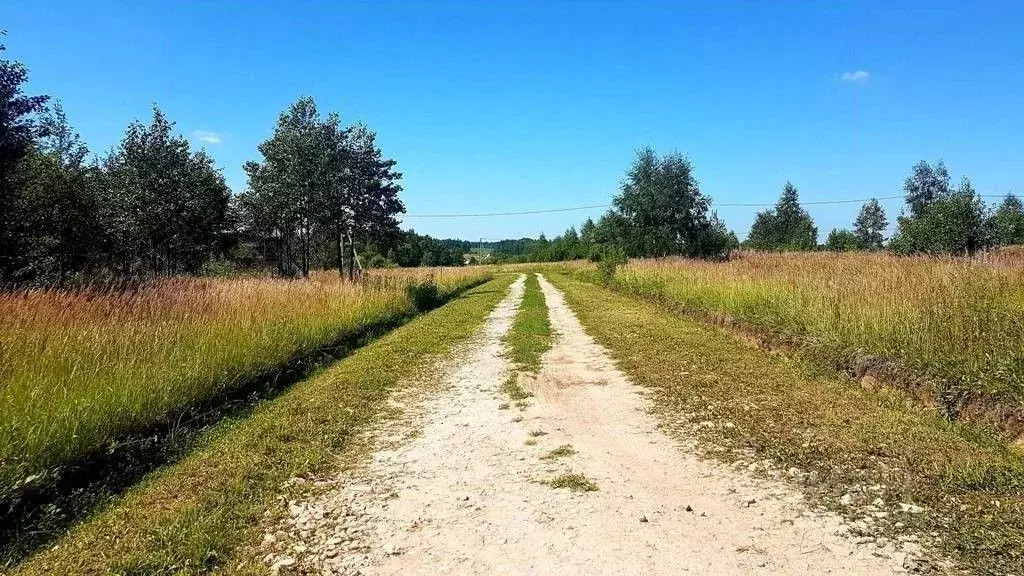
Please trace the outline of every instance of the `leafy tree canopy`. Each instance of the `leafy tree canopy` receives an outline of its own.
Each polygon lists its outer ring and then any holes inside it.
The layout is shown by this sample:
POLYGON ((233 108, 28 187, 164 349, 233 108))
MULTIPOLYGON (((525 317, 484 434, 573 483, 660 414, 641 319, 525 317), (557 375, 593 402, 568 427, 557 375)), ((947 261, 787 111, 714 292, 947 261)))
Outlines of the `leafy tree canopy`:
POLYGON ((919 216, 926 207, 937 200, 946 198, 951 194, 950 175, 941 159, 934 167, 924 160, 912 166, 912 173, 905 181, 903 188, 906 196, 906 200, 912 216, 919 216))
POLYGON ((747 240, 747 245, 754 249, 782 251, 813 250, 817 244, 817 230, 809 214, 800 206, 797 189, 792 183, 787 182, 777 203, 773 209, 759 212, 756 217, 747 240))
POLYGON ((838 252, 853 251, 862 249, 862 245, 860 239, 856 233, 846 229, 833 229, 828 236, 825 245, 826 250, 838 252))
POLYGON ((1008 194, 993 215, 993 231, 997 242, 1002 245, 1017 245, 1024 244, 1024 206, 1019 198, 1012 194, 1008 194))
POLYGON ((608 224, 615 229, 622 245, 630 256, 660 256, 677 254, 693 257, 713 257, 722 255, 728 242, 728 234, 717 217, 710 213, 710 199, 701 193, 690 162, 680 154, 672 153, 660 158, 650 147, 640 150, 621 187, 620 192, 614 199, 617 222, 608 224))
POLYGON ((912 209, 909 215, 901 216, 898 220, 898 230, 890 244, 894 252, 901 254, 925 253, 930 254, 972 254, 991 245, 993 238, 990 221, 985 204, 975 191, 969 180, 965 176, 956 190, 938 196, 912 209))
POLYGON ((869 250, 881 250, 885 239, 884 234, 888 224, 885 212, 876 199, 872 199, 864 204, 855 220, 853 232, 857 239, 859 248, 869 250))

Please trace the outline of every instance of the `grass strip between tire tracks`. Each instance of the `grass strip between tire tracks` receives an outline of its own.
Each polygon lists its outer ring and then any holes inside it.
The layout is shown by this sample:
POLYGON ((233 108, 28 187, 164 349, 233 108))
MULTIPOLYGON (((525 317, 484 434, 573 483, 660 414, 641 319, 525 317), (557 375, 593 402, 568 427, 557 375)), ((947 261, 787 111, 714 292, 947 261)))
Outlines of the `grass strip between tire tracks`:
POLYGON ((336 456, 364 429, 378 417, 392 389, 432 368, 435 359, 472 334, 504 295, 513 278, 503 275, 469 291, 443 307, 415 319, 293 387, 274 400, 258 405, 248 416, 220 423, 184 460, 156 472, 96 516, 72 529, 55 547, 38 554, 11 570, 11 574, 195 574, 208 572, 261 573, 267 569, 242 551, 258 535, 261 524, 287 479, 326 471, 343 464, 336 456))
POLYGON ((527 274, 523 298, 506 340, 512 362, 521 371, 533 373, 540 368, 542 355, 550 348, 552 338, 547 306, 536 274, 527 274))
POLYGON ((548 278, 565 292, 567 302, 593 337, 612 352, 622 370, 638 384, 652 389, 656 410, 669 432, 698 436, 702 452, 729 461, 773 461, 775 470, 792 470, 814 502, 854 518, 866 516, 866 508, 841 504, 840 497, 850 493, 857 502, 876 497, 867 487, 882 485, 885 515, 873 523, 879 531, 896 534, 895 530, 940 534, 930 545, 972 572, 991 574, 1024 572, 1024 461, 986 428, 949 422, 937 415, 908 407, 905 396, 889 390, 866 390, 834 374, 815 370, 809 363, 773 355, 747 345, 725 332, 672 312, 654 304, 552 273, 548 278), (908 512, 900 504, 920 505, 924 512, 908 512))
POLYGON ((523 297, 510 329, 505 337, 504 342, 511 361, 512 367, 503 384, 502 389, 514 401, 523 402, 533 394, 521 385, 520 376, 524 374, 534 374, 540 369, 542 356, 551 346, 552 336, 547 306, 536 273, 531 273, 526 276, 523 297))

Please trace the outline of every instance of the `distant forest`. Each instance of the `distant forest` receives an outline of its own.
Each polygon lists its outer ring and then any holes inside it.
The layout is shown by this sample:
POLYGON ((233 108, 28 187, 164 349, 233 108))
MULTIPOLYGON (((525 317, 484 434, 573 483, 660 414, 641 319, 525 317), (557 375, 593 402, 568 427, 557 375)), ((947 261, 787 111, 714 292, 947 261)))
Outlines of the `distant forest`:
POLYGON ((661 158, 650 148, 639 151, 610 210, 596 222, 590 219, 554 238, 510 240, 483 245, 483 252, 490 251, 492 262, 556 261, 584 258, 598 261, 610 253, 619 258, 677 255, 701 258, 721 259, 737 248, 765 251, 867 251, 888 250, 896 254, 968 255, 1000 246, 1024 244, 1024 204, 1014 194, 1007 194, 996 207, 987 205, 966 176, 955 187, 943 162, 915 164, 902 186, 907 208, 897 217, 895 231, 888 239, 889 219, 877 199, 868 200, 859 211, 850 229, 834 229, 821 244, 818 229, 809 213, 801 206, 797 187, 787 181, 775 206, 758 213, 746 239, 740 243, 711 210, 711 200, 701 193, 694 178, 692 164, 676 153, 661 158))

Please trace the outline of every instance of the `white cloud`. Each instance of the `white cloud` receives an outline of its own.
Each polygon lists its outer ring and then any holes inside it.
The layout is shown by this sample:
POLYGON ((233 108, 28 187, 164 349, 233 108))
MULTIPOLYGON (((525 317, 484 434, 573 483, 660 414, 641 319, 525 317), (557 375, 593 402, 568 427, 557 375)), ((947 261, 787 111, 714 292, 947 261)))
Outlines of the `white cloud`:
POLYGON ((844 82, 857 83, 866 81, 870 77, 870 73, 864 70, 859 70, 852 72, 845 72, 840 76, 840 80, 844 82))
POLYGON ((221 136, 217 133, 211 131, 201 130, 195 130, 193 133, 194 138, 200 141, 216 145, 221 143, 221 136))

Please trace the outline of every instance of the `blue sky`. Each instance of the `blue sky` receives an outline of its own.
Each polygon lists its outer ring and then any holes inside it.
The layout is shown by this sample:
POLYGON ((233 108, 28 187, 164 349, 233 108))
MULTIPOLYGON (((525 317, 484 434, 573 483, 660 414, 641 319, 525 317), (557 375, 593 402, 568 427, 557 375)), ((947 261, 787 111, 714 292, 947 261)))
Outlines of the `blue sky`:
MULTIPOLYGON (((113 147, 132 118, 147 119, 155 101, 193 142, 213 154, 235 192, 244 189, 243 161, 258 158, 257 145, 270 135, 278 113, 301 95, 313 95, 322 109, 338 111, 347 122, 362 121, 377 131, 384 151, 400 162, 409 214, 501 212, 609 203, 637 148, 648 144, 661 152, 679 151, 691 158, 703 190, 719 203, 773 203, 787 179, 797 184, 804 202, 895 195, 914 161, 944 159, 955 179, 966 173, 983 194, 1024 193, 1024 2, 814 2, 204 2, 50 2, 43 0, 5 0, 0 27, 7 29, 8 55, 30 66, 30 90, 61 98, 71 120, 95 152, 113 147)), ((406 219, 421 233, 470 239, 554 235, 603 210, 496 218, 406 219)), ((834 226, 850 226, 858 205, 810 206, 822 238, 834 226)), ((756 208, 719 208, 728 226, 745 236, 756 208)), ((894 200, 884 203, 894 221, 903 203, 894 200)))

